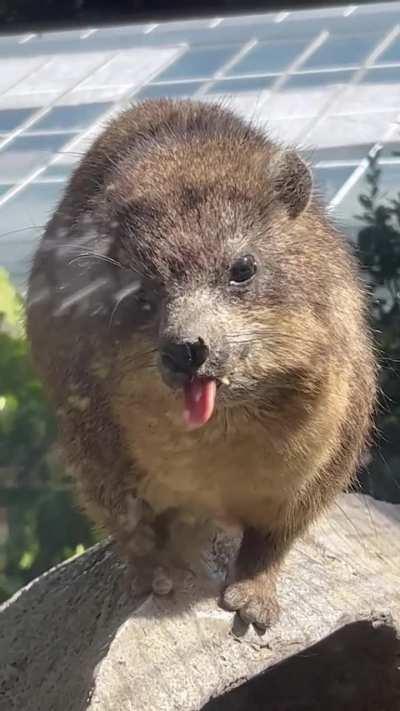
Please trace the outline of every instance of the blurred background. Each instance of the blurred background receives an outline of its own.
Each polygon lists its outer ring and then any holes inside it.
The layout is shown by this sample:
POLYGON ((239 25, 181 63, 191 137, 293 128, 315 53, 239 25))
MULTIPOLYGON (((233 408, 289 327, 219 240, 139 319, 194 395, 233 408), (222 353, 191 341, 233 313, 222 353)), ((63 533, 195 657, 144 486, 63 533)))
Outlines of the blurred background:
MULTIPOLYGON (((132 103, 149 97, 194 97, 205 101, 222 100, 282 141, 297 144, 312 162, 319 192, 324 196, 333 218, 352 240, 371 286, 373 324, 383 367, 381 377, 382 393, 377 444, 364 463, 359 479, 362 490, 379 499, 400 503, 400 310, 400 2, 263 12, 261 1, 256 14, 237 14, 240 3, 223 2, 219 16, 205 16, 201 3, 188 3, 191 19, 170 21, 148 18, 148 4, 137 0, 136 10, 143 15, 142 22, 122 24, 124 3, 115 3, 115 13, 121 15, 121 23, 102 27, 90 24, 101 4, 0 0, 0 115, 0 602, 45 569, 83 550, 94 541, 94 532, 73 503, 68 476, 60 464, 54 420, 41 386, 32 369, 24 329, 24 300, 31 255, 75 165, 110 116, 132 103), (68 19, 76 28, 41 31, 44 19, 55 22, 68 19)), ((162 0, 152 5, 162 15, 169 14, 162 0)))

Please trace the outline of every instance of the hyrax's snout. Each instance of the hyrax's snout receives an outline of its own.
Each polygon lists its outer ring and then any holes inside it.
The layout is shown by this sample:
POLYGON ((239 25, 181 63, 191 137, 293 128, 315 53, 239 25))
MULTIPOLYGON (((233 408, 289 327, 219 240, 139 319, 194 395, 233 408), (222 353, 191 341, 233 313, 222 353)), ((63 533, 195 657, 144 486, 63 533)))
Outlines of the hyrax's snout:
POLYGON ((219 384, 231 366, 229 343, 225 330, 230 316, 221 307, 212 291, 204 289, 187 289, 167 301, 161 314, 158 346, 159 354, 159 365, 162 378, 168 386, 175 388, 197 380, 211 380, 219 384))
POLYGON ((217 381, 214 373, 210 372, 209 365, 212 359, 210 349, 203 338, 199 337, 195 339, 169 339, 164 341, 160 349, 160 358, 161 372, 164 382, 169 386, 175 388, 180 386, 183 397, 184 403, 183 412, 183 421, 189 429, 196 429, 206 424, 212 416, 216 407, 217 381))
POLYGON ((209 348, 203 339, 200 337, 194 341, 183 341, 169 340, 165 341, 161 348, 161 363, 163 369, 169 377, 176 378, 182 382, 186 379, 195 376, 199 369, 204 365, 208 358, 210 353, 209 348))

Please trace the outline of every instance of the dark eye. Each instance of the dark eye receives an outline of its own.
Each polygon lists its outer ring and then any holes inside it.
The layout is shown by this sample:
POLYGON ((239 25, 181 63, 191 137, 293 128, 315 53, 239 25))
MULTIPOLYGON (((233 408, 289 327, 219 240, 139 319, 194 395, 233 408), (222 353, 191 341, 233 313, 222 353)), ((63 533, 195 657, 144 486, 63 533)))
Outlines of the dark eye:
POLYGON ((234 285, 235 284, 245 283, 253 278, 257 270, 257 264, 255 258, 251 255, 246 255, 239 258, 232 264, 230 272, 230 283, 234 285))

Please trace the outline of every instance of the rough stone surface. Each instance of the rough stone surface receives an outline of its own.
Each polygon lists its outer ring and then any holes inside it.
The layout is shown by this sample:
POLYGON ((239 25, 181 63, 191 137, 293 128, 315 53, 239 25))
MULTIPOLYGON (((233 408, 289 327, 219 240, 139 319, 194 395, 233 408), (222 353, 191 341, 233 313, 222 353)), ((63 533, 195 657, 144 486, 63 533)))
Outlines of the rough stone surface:
POLYGON ((218 608, 217 599, 232 544, 209 530, 186 535, 187 549, 195 553, 194 575, 181 578, 178 591, 164 598, 126 592, 124 568, 109 543, 98 545, 82 556, 61 565, 31 583, 0 608, 0 711, 130 711, 153 709, 157 711, 188 711, 205 707, 211 711, 266 708, 270 711, 315 711, 320 708, 358 711, 400 709, 398 625, 400 620, 400 508, 357 495, 346 495, 292 552, 286 564, 281 583, 282 618, 279 624, 260 638, 251 630, 232 628, 232 615, 218 608), (361 685, 367 695, 360 695, 361 685))

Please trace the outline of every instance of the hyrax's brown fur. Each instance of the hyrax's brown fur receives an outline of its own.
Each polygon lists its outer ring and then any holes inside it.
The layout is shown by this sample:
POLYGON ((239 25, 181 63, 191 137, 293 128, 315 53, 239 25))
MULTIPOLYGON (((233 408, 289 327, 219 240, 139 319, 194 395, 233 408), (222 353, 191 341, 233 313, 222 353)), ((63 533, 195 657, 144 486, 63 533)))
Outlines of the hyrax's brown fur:
POLYGON ((244 535, 237 562, 236 578, 224 592, 224 604, 247 620, 266 627, 276 617, 275 580, 278 567, 291 544, 352 479, 369 431, 375 396, 375 362, 366 320, 363 288, 346 240, 331 226, 313 194, 309 170, 294 151, 283 149, 221 107, 189 102, 158 101, 136 106, 113 120, 80 163, 43 238, 34 261, 29 290, 28 325, 33 354, 57 410, 61 439, 89 514, 124 544, 129 556, 151 541, 151 522, 170 511, 223 519, 242 525, 244 535), (182 393, 165 385, 159 371, 159 344, 165 336, 205 340, 211 353, 202 373, 220 381, 215 413, 208 424, 192 432, 184 426, 182 393), (234 259, 243 254, 255 256, 259 268, 253 280, 240 289, 231 285, 228 272, 234 259))

